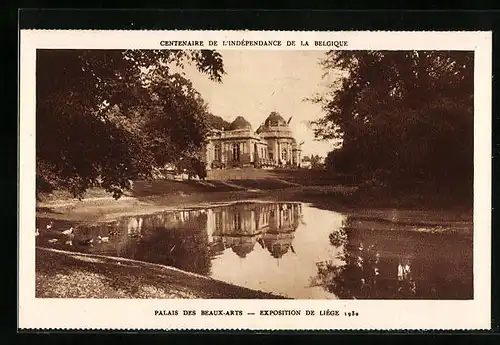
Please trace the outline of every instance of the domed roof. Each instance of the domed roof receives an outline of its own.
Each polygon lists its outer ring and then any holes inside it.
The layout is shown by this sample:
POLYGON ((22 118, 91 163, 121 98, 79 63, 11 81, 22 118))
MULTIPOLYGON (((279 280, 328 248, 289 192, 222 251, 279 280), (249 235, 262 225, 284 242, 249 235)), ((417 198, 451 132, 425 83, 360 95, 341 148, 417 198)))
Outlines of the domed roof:
POLYGON ((279 113, 272 111, 265 121, 264 124, 269 127, 270 126, 283 125, 287 125, 287 122, 279 113))
POLYGON ((265 247, 271 254, 275 258, 279 258, 283 256, 288 251, 291 246, 293 239, 293 234, 287 233, 278 234, 276 233, 265 233, 263 241, 265 247))
POLYGON ((236 244, 231 247, 232 251, 237 254, 240 258, 245 258, 247 255, 248 254, 253 251, 254 247, 254 243, 252 242, 244 242, 242 243, 236 244))
POLYGON ((267 249, 271 254, 274 258, 278 259, 288 252, 290 246, 289 244, 271 243, 266 246, 267 249))
POLYGON ((231 124, 229 128, 229 130, 250 129, 251 129, 251 125, 244 117, 240 116, 238 116, 231 124))

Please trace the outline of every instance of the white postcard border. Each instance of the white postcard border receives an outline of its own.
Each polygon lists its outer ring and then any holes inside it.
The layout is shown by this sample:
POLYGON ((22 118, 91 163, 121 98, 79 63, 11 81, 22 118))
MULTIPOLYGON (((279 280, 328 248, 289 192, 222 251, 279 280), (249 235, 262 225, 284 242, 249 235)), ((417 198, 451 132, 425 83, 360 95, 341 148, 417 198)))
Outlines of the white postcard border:
MULTIPOLYGON (((411 32, 355 31, 337 32, 261 31, 145 31, 49 30, 21 30, 20 43, 19 188, 19 305, 18 326, 22 329, 204 329, 331 330, 339 329, 354 330, 447 329, 489 329, 491 325, 491 117, 492 32, 411 32), (302 50, 306 49, 389 50, 475 50, 475 74, 474 103, 475 110, 474 139, 474 300, 461 301, 336 300, 330 301, 306 300, 145 300, 83 299, 39 299, 35 298, 35 202, 35 65, 36 49, 44 48, 49 49, 165 49, 159 42, 172 40, 202 40, 204 49, 279 49, 302 50), (319 46, 261 46, 209 47, 208 42, 225 40, 328 41, 348 41, 347 47, 319 46), (154 316, 154 310, 221 309, 241 309, 245 315, 232 317, 216 316, 154 316), (260 310, 301 309, 302 316, 260 316, 260 310), (318 316, 319 310, 340 310, 341 316, 318 316), (360 316, 350 317, 343 313, 355 310, 360 316), (316 310, 316 316, 305 316, 305 310, 316 310)), ((202 47, 171 47, 171 49, 198 49, 202 47)))

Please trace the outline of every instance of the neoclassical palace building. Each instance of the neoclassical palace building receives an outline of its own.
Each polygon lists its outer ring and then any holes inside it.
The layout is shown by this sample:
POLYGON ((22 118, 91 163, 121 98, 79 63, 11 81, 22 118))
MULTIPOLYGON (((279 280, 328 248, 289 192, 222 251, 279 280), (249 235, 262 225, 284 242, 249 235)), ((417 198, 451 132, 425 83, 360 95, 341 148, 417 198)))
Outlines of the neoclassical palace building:
POLYGON ((301 149, 293 135, 289 127, 290 120, 287 122, 281 115, 276 112, 272 112, 258 129, 254 131, 251 125, 245 118, 238 116, 231 124, 229 128, 220 130, 214 130, 207 140, 206 153, 206 157, 207 169, 251 166, 258 167, 299 166, 301 161, 301 149))

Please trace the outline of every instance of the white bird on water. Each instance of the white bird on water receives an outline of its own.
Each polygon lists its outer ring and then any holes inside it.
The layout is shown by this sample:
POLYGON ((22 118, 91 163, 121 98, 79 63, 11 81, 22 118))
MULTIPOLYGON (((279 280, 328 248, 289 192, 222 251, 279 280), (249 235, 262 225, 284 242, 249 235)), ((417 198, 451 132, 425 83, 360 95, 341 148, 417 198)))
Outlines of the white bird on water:
POLYGON ((39 234, 39 229, 37 228, 36 227, 35 236, 38 236, 39 234))
POLYGON ((58 241, 58 239, 54 239, 56 238, 48 240, 49 243, 54 243, 58 241))
POLYGON ((49 224, 46 225, 46 229, 48 230, 52 228, 53 224, 52 220, 51 222, 50 220, 49 224))
POLYGON ((72 228, 74 227, 70 227, 70 228, 61 232, 63 233, 61 234, 70 235, 72 234, 74 229, 72 228))
POLYGON ((101 242, 109 242, 109 237, 104 237, 98 236, 98 240, 101 242))

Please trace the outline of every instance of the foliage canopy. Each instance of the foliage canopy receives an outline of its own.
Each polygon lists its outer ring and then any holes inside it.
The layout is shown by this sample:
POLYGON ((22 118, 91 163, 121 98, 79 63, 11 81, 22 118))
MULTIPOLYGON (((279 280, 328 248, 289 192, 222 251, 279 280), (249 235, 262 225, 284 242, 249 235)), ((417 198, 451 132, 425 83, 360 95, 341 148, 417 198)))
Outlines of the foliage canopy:
POLYGON ((316 137, 329 140, 333 139, 342 141, 341 148, 330 152, 325 162, 329 167, 338 171, 368 176, 377 171, 386 171, 393 185, 409 185, 419 181, 433 187, 459 186, 464 185, 466 190, 472 190, 473 156, 473 52, 456 51, 329 51, 322 63, 326 71, 341 71, 341 77, 332 85, 329 93, 318 96, 312 100, 322 105, 326 115, 313 123, 316 137))
POLYGON ((222 56, 214 51, 154 50, 38 50, 37 55, 37 192, 61 188, 71 191, 74 196, 82 197, 88 188, 99 184, 118 198, 130 184, 130 180, 151 176, 152 169, 178 160, 184 157, 197 156, 203 146, 210 116, 205 103, 190 81, 182 74, 177 71, 187 63, 194 63, 198 70, 216 82, 221 82, 224 71, 222 56))

